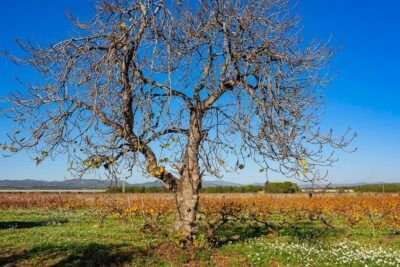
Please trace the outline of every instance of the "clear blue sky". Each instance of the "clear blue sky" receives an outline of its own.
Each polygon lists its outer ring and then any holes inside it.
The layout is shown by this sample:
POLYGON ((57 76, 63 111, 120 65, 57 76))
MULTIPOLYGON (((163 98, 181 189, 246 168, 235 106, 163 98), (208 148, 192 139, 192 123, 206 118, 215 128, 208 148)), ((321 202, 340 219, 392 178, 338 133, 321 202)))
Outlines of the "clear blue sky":
MULTIPOLYGON (((298 0, 296 11, 303 17, 304 33, 307 38, 318 37, 324 41, 332 37, 332 44, 342 49, 331 63, 331 72, 339 74, 326 90, 327 112, 323 119, 323 127, 327 128, 331 127, 340 133, 350 126, 359 134, 354 144, 358 149, 357 153, 350 154, 338 153, 340 160, 330 171, 329 180, 334 183, 353 182, 400 182, 400 66, 400 17, 397 13, 400 9, 400 1, 392 0, 373 1, 347 0, 324 1, 318 0, 298 0)), ((0 49, 7 49, 18 54, 14 40, 18 37, 40 43, 57 42, 72 33, 72 28, 64 12, 68 10, 81 17, 89 17, 93 12, 88 0, 68 0, 14 1, 4 0, 0 14, 0 49)), ((61 180, 68 176, 65 159, 60 158, 53 162, 48 161, 38 167, 24 153, 11 158, 0 158, 0 179, 22 179, 26 178, 54 180, 61 180)), ((30 73, 11 64, 4 59, 0 59, 0 95, 5 95, 18 87, 15 76, 30 78, 30 73)), ((264 182, 264 175, 259 173, 257 168, 247 168, 240 174, 228 174, 225 180, 240 182, 246 177, 248 182, 264 182)), ((10 128, 10 123, 0 118, 0 141, 4 140, 6 130, 10 128)), ((129 182, 144 182, 144 178, 137 177, 129 182)))

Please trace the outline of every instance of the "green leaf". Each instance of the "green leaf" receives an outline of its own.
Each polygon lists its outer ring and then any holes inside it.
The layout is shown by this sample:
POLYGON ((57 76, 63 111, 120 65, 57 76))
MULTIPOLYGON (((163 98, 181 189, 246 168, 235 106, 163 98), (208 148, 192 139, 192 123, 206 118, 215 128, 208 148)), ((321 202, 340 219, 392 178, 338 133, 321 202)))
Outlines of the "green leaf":
POLYGON ((38 157, 37 157, 34 159, 37 166, 38 165, 42 162, 42 159, 38 157))
POLYGON ((167 158, 163 158, 159 160, 161 161, 159 162, 164 163, 166 163, 170 160, 167 158))
POLYGON ((162 148, 166 149, 169 148, 170 144, 166 144, 162 145, 162 148))

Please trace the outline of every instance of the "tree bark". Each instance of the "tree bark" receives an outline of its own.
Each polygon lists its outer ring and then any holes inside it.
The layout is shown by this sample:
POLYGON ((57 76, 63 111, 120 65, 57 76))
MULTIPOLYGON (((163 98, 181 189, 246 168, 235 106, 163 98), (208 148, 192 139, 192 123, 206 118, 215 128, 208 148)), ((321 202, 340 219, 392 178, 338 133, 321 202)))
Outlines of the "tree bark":
POLYGON ((177 207, 174 225, 174 231, 182 233, 189 242, 192 241, 195 236, 197 230, 196 227, 196 217, 198 209, 198 205, 199 197, 198 195, 200 180, 195 178, 195 180, 193 176, 189 177, 181 178, 181 182, 179 190, 176 194, 176 203, 177 207))
POLYGON ((198 209, 199 195, 198 195, 201 184, 201 176, 199 164, 199 149, 202 138, 201 117, 201 112, 192 111, 190 116, 189 139, 185 152, 183 166, 181 172, 181 177, 178 189, 175 195, 177 208, 174 225, 174 231, 183 233, 189 243, 192 241, 196 233, 196 217, 198 209))

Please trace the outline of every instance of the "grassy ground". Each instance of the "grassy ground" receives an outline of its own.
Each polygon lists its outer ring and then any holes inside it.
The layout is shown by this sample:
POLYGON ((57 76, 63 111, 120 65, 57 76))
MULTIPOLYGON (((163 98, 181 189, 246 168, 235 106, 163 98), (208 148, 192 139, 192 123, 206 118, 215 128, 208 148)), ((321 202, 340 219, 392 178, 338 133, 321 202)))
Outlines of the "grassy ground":
MULTIPOLYGON (((65 212, 60 210, 31 209, 29 210, 0 210, 0 266, 100 266, 180 266, 184 265, 213 266, 355 266, 400 266, 400 237, 384 231, 376 232, 374 237, 368 227, 360 226, 352 231, 336 227, 332 229, 322 225, 304 222, 281 229, 278 233, 271 233, 261 226, 236 223, 228 224, 217 233, 219 242, 211 245, 198 244, 195 251, 182 250, 165 231, 144 229, 143 222, 139 218, 131 221, 124 221, 108 215, 103 221, 96 210, 86 209, 65 212)), ((168 220, 158 229, 168 229, 168 220)))
POLYGON ((117 220, 105 219, 104 227, 100 227, 99 222, 89 213, 83 211, 71 213, 62 213, 51 211, 35 210, 27 211, 9 211, 1 212, 0 234, 0 248, 2 252, 0 258, 0 264, 33 265, 41 264, 58 266, 71 265, 96 265, 101 263, 106 264, 114 262, 119 263, 130 261, 136 258, 147 258, 146 251, 151 243, 156 242, 156 239, 150 239, 141 234, 134 228, 118 224, 117 220))

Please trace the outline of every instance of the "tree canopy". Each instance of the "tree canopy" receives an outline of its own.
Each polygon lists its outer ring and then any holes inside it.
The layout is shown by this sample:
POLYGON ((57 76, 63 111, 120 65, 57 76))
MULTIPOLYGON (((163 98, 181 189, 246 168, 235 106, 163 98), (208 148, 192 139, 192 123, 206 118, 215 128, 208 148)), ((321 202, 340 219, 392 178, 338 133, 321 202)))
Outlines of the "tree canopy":
POLYGON ((210 0, 188 1, 141 0, 101 0, 96 4, 96 15, 85 23, 71 16, 76 31, 74 36, 53 44, 41 46, 19 41, 19 45, 26 53, 26 57, 18 58, 8 55, 14 62, 32 67, 41 77, 40 83, 28 83, 27 90, 14 93, 6 98, 10 105, 5 114, 16 122, 17 130, 10 134, 10 140, 2 146, 13 153, 26 149, 35 153, 35 160, 39 163, 46 158, 66 153, 70 161, 70 169, 79 175, 101 168, 114 175, 132 171, 138 165, 145 175, 155 177, 164 182, 167 187, 178 194, 177 201, 185 199, 184 209, 190 213, 192 222, 202 177, 206 175, 221 177, 226 171, 242 170, 250 159, 258 163, 263 171, 271 169, 288 177, 311 180, 319 176, 318 167, 332 165, 334 149, 346 147, 351 139, 344 136, 334 138, 332 132, 323 134, 319 128, 323 102, 321 89, 328 80, 326 66, 335 51, 327 44, 316 41, 303 43, 298 17, 292 15, 290 2, 285 0, 210 0))

